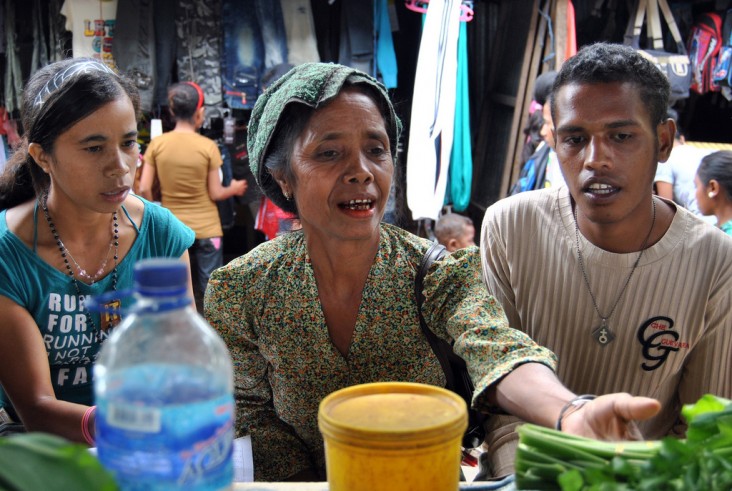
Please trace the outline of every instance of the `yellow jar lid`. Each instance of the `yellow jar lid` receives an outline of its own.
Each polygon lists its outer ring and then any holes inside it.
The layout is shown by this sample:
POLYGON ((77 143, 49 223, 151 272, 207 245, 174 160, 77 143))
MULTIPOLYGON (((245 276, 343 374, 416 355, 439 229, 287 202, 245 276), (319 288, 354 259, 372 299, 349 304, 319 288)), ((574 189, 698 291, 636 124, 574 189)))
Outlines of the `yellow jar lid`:
POLYGON ((400 444, 409 441, 415 444, 430 444, 434 441, 448 439, 462 434, 467 426, 467 409, 464 401, 458 396, 450 391, 430 385, 398 382, 385 382, 358 385, 337 391, 326 397, 320 404, 319 425, 322 433, 334 439, 378 442, 393 442, 400 444))

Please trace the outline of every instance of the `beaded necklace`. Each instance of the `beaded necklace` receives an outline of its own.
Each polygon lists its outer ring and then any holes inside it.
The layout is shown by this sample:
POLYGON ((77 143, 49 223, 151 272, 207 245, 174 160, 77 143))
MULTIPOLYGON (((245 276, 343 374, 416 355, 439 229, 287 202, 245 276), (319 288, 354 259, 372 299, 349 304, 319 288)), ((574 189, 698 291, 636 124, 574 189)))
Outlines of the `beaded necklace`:
MULTIPOLYGON (((81 276, 90 277, 86 273, 71 256, 68 250, 62 241, 50 216, 47 205, 48 194, 44 193, 39 202, 45 217, 65 265, 68 274, 71 279, 76 291, 79 304, 83 303, 83 297, 72 267, 69 258, 71 259, 79 270, 81 276)), ((117 210, 112 213, 112 221, 113 231, 111 244, 114 248, 114 267, 112 271, 112 290, 117 291, 118 271, 117 269, 119 256, 119 232, 117 210)), ((85 309, 87 319, 96 335, 97 341, 100 341, 100 329, 98 329, 88 309, 85 309)), ((92 284, 98 279, 107 263, 108 252, 101 268, 94 276, 92 280, 92 284)))

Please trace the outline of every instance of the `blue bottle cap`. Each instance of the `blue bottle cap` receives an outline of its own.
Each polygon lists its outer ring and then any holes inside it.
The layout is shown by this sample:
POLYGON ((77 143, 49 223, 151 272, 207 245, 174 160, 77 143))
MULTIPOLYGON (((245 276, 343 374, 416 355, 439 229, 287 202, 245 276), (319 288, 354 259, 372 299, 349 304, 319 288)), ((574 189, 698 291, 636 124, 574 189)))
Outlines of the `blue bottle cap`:
POLYGON ((141 295, 148 296, 175 296, 186 294, 187 290, 189 275, 188 269, 184 263, 177 259, 167 258, 154 258, 141 260, 134 266, 134 274, 135 288, 141 295))

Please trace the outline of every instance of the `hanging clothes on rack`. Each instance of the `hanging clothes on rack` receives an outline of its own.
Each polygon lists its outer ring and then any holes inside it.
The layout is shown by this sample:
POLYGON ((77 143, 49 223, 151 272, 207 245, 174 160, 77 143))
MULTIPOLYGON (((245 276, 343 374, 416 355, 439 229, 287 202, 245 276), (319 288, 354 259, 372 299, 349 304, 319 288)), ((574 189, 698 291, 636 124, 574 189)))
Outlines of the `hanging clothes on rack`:
POLYGON ((119 71, 127 75, 136 86, 140 95, 141 107, 143 111, 151 111, 153 106, 155 70, 155 44, 154 19, 156 14, 153 0, 118 0, 115 31, 115 41, 111 49, 119 71))
POLYGON ((431 0, 426 14, 420 44, 413 97, 407 159, 406 184, 407 203, 412 213, 413 220, 428 219, 436 220, 444 203, 454 133, 457 72, 457 45, 460 28, 461 0, 431 0))

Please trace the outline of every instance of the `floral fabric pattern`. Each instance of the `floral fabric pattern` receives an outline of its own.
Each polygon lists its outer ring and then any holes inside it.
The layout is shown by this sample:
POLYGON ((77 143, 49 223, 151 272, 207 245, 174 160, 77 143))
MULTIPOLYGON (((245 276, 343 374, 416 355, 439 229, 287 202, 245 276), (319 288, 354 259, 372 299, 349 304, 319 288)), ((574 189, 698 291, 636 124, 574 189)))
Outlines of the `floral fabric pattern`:
MULTIPOLYGON (((302 231, 292 232, 265 243, 211 274, 205 302, 206 317, 226 341, 234 361, 238 437, 249 433, 252 439, 255 481, 282 480, 309 467, 325 478, 323 441, 316 422, 319 402, 332 391, 357 384, 381 381, 409 381, 444 386, 444 374, 420 328, 414 289, 415 274, 431 242, 384 223, 381 228, 381 242, 364 289, 348 356, 343 357, 331 341, 320 304, 316 282, 302 231)), ((473 405, 486 411, 490 410, 484 390, 523 362, 538 362, 554 368, 557 360, 550 351, 537 345, 522 332, 509 328, 501 306, 487 293, 480 277, 480 259, 476 246, 458 251, 433 264, 424 281, 423 316, 436 335, 455 342, 454 351, 465 359, 476 387, 473 405)))

